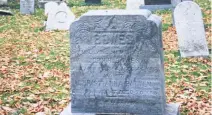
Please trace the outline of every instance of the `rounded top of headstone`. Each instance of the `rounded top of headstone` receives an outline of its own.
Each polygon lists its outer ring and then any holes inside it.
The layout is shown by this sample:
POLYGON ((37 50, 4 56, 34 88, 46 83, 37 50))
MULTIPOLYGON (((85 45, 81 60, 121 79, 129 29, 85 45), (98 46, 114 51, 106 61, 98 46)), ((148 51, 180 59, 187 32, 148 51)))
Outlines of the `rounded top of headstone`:
POLYGON ((175 9, 174 11, 175 19, 177 22, 180 21, 188 20, 192 21, 196 21, 200 20, 201 17, 202 19, 202 15, 201 10, 198 4, 194 2, 190 1, 186 1, 179 3, 175 9))
POLYGON ((192 1, 184 1, 180 3, 179 3, 176 7, 174 11, 179 10, 183 8, 185 9, 185 8, 189 10, 192 8, 191 6, 192 4, 193 7, 193 8, 200 9, 199 5, 196 3, 192 1))

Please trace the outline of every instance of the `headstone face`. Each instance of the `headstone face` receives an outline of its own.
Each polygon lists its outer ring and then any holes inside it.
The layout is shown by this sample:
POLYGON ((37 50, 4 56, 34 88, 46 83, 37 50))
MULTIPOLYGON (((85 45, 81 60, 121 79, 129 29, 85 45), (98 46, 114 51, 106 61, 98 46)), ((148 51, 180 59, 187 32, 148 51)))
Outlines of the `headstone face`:
POLYGON ((94 4, 100 4, 101 2, 101 0, 85 0, 85 3, 94 4))
POLYGON ((7 0, 0 0, 0 6, 3 5, 7 5, 7 0))
POLYGON ((35 9, 34 6, 35 2, 34 4, 34 0, 20 0, 20 10, 21 14, 33 14, 35 9))
POLYGON ((179 47, 181 54, 182 57, 199 56, 208 56, 209 54, 206 38, 205 34, 204 25, 202 18, 202 13, 200 8, 195 2, 189 1, 185 1, 179 4, 178 4, 174 11, 175 23, 175 24, 177 31, 179 46, 179 47))
POLYGON ((70 10, 66 3, 63 2, 53 9, 47 12, 48 16, 48 18, 46 24, 46 31, 55 30, 67 30, 69 29, 72 22, 74 21, 75 17, 74 15, 70 10))
POLYGON ((77 21, 71 25, 71 68, 72 110, 73 113, 127 113, 153 115, 165 115, 165 108, 166 104, 165 100, 163 53, 161 30, 161 21, 159 17, 152 15, 150 11, 146 10, 136 10, 132 11, 128 10, 103 10, 98 11, 91 11, 84 15, 77 21))

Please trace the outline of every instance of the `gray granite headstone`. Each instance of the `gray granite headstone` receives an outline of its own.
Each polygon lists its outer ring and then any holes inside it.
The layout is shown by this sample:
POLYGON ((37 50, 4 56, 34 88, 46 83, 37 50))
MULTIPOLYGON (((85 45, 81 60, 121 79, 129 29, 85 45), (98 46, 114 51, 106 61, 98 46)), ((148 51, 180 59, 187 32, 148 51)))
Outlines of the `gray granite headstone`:
POLYGON ((56 6, 58 7, 53 8, 49 11, 47 12, 48 16, 46 24, 46 31, 55 30, 69 30, 71 23, 74 21, 75 17, 74 15, 70 10, 66 3, 63 2, 58 5, 56 6))
MULTIPOLYGON (((128 10, 99 10, 97 11, 91 11, 85 14, 78 20, 72 24, 70 30, 71 34, 71 87, 72 91, 71 100, 71 110, 74 115, 78 113, 127 113, 141 115, 145 112, 145 115, 167 115, 167 110, 165 92, 163 52, 162 37, 161 24, 161 20, 157 15, 152 15, 150 11, 146 10, 136 10, 132 11, 128 10)), ((177 115, 178 110, 179 106, 174 107, 170 106, 176 109, 170 109, 174 114, 170 115, 177 115)))
POLYGON ((8 3, 8 1, 6 0, 0 0, 0 6, 3 5, 7 5, 8 3))
POLYGON ((21 14, 33 14, 35 10, 34 5, 35 5, 35 1, 33 0, 20 0, 20 10, 21 14))
POLYGON ((179 46, 180 52, 182 57, 191 57, 204 56, 208 56, 209 54, 206 38, 205 34, 204 23, 202 17, 202 13, 200 8, 195 2, 189 1, 184 1, 177 5, 177 6, 174 11, 175 22, 177 31, 179 46))

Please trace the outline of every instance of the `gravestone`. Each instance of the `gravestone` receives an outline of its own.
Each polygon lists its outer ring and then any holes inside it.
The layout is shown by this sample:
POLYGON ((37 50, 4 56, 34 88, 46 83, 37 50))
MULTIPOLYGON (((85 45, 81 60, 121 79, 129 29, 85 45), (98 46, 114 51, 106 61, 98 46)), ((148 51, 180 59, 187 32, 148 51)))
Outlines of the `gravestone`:
POLYGON ((63 0, 38 0, 38 4, 39 8, 44 8, 46 3, 51 2, 61 3, 63 0))
POLYGON ((175 22, 177 31, 178 39, 180 52, 182 57, 188 57, 195 56, 193 57, 200 56, 208 56, 209 54, 206 38, 205 33, 204 27, 204 23, 202 17, 202 13, 200 8, 195 2, 189 1, 184 1, 177 5, 177 6, 174 11, 175 22))
POLYGON ((33 14, 35 10, 34 5, 35 5, 34 0, 20 0, 20 10, 21 14, 33 14))
POLYGON ((100 4, 101 2, 101 0, 85 0, 85 3, 88 4, 100 4))
MULTIPOLYGON (((147 115, 177 115, 179 111, 178 112, 179 105, 174 104, 166 105, 165 90, 164 65, 163 56, 162 34, 161 27, 161 20, 157 15, 152 15, 150 11, 146 10, 137 10, 133 11, 127 10, 100 10, 96 11, 90 11, 82 16, 81 18, 72 24, 70 30, 71 34, 71 87, 72 91, 71 100, 71 104, 67 114, 71 115, 70 110, 73 115, 78 115, 85 113, 85 115, 99 113, 127 113, 140 115, 144 113, 147 115)), ((66 111, 61 114, 65 115, 66 111)))
POLYGON ((8 3, 8 1, 6 0, 0 0, 0 6, 3 5, 7 5, 8 3))
POLYGON ((75 17, 74 15, 70 10, 66 3, 62 2, 53 9, 47 12, 48 16, 46 24, 46 31, 55 30, 67 30, 69 29, 72 22, 74 21, 75 17))

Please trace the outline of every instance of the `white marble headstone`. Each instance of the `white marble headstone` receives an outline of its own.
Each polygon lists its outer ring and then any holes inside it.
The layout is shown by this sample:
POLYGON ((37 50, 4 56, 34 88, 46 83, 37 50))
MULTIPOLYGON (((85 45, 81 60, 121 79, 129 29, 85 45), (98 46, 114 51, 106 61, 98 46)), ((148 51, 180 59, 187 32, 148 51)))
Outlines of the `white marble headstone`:
POLYGON ((21 14, 33 14, 35 10, 34 5, 35 5, 35 1, 33 0, 20 0, 20 10, 21 14))
POLYGON ((184 1, 177 5, 177 6, 174 11, 175 22, 177 31, 179 47, 180 51, 182 57, 189 57, 208 56, 209 54, 209 53, 206 39, 204 25, 202 17, 202 13, 200 8, 195 2, 189 1, 184 1))
POLYGON ((66 3, 62 2, 64 3, 59 4, 56 8, 55 6, 55 10, 51 10, 47 12, 48 14, 48 18, 46 24, 46 31, 55 30, 68 30, 72 22, 74 21, 75 17, 74 15, 70 10, 66 3))

